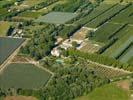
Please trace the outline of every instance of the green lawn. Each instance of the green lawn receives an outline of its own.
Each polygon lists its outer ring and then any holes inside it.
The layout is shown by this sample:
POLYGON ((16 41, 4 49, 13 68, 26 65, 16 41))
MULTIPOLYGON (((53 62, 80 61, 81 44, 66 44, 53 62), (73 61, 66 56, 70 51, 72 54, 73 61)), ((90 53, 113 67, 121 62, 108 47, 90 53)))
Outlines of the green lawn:
POLYGON ((106 85, 96 89, 92 92, 86 96, 83 96, 76 99, 74 100, 129 100, 129 92, 122 89, 113 84, 108 84, 110 85, 106 85))
POLYGON ((7 68, 3 70, 5 71, 1 74, 0 79, 0 88, 5 89, 12 88, 16 88, 31 89, 38 89, 44 86, 47 82, 51 76, 52 75, 48 72, 39 68, 34 65, 30 64, 24 64, 14 63, 16 64, 11 64, 6 67, 7 68))

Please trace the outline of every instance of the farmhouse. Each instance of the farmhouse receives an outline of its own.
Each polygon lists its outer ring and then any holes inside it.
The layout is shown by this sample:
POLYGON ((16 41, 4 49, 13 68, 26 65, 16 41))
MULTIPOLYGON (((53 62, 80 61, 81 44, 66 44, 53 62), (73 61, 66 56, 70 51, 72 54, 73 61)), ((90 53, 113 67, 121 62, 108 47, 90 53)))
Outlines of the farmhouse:
POLYGON ((51 52, 52 55, 58 57, 60 56, 60 51, 57 46, 56 48, 54 48, 51 52))
MULTIPOLYGON (((57 56, 58 57, 59 56, 61 52, 60 48, 66 50, 69 48, 72 48, 73 46, 74 41, 77 45, 78 44, 79 45, 75 48, 78 49, 79 49, 83 47, 85 38, 86 38, 86 34, 88 33, 88 29, 82 28, 81 29, 74 33, 73 36, 72 36, 68 39, 67 39, 64 41, 58 46, 54 48, 51 52, 51 53, 53 56, 57 56)), ((60 38, 57 39, 59 43, 60 42, 63 40, 60 38)), ((56 43, 57 45, 57 42, 56 43)))

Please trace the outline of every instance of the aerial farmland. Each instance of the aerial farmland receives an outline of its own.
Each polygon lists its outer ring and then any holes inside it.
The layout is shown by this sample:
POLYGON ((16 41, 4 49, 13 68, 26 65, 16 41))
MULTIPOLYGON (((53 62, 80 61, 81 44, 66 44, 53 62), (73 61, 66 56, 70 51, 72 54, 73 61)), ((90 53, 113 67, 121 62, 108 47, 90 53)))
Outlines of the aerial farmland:
POLYGON ((133 100, 133 0, 0 0, 0 100, 62 100, 133 100))

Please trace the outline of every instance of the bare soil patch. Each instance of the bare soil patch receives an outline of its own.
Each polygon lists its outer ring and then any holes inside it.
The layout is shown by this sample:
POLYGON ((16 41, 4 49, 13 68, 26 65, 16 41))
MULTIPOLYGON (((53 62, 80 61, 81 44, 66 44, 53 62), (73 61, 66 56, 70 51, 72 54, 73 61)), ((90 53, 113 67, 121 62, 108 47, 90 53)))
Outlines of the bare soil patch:
POLYGON ((28 62, 27 58, 22 56, 15 56, 13 60, 11 62, 15 63, 19 63, 23 62, 24 63, 28 62))
POLYGON ((129 81, 127 80, 124 80, 117 82, 116 85, 121 88, 125 90, 129 90, 129 81))

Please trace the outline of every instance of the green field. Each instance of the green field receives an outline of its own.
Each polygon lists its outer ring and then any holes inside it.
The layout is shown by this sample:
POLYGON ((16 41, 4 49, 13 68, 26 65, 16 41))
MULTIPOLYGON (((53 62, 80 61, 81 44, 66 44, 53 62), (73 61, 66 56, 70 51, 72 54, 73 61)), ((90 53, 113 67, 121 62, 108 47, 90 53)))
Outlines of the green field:
POLYGON ((19 5, 12 6, 11 9, 18 9, 22 10, 26 8, 29 8, 33 6, 46 1, 47 0, 23 0, 21 4, 19 5))
POLYGON ((16 1, 14 0, 0 0, 0 8, 1 8, 9 4, 12 4, 16 1))
POLYGON ((92 11, 91 13, 84 17, 74 22, 74 24, 79 24, 83 25, 91 21, 91 20, 104 13, 110 9, 115 5, 113 4, 107 4, 103 3, 101 4, 92 11))
POLYGON ((29 64, 22 64, 16 63, 18 64, 11 64, 6 67, 0 76, 0 88, 5 89, 12 88, 16 88, 31 89, 38 89, 44 86, 47 82, 51 76, 51 74, 46 71, 36 67, 35 65, 29 64))
POLYGON ((60 5, 64 4, 68 2, 67 0, 60 0, 48 6, 38 10, 38 12, 40 12, 47 13, 47 12, 52 10, 55 6, 60 4, 60 5))
POLYGON ((10 27, 10 23, 5 21, 1 21, 0 24, 0 38, 2 36, 6 36, 7 33, 10 27))
POLYGON ((52 13, 48 13, 47 15, 39 17, 35 22, 40 22, 47 23, 60 24, 64 24, 70 20, 77 16, 77 14, 73 13, 59 12, 50 12, 52 13))
POLYGON ((128 29, 126 26, 125 30, 121 30, 118 34, 119 34, 118 37, 121 33, 122 37, 120 38, 119 38, 117 42, 106 50, 106 51, 102 54, 110 57, 114 57, 117 58, 130 44, 131 43, 132 43, 133 34, 132 36, 133 27, 129 26, 128 25, 128 29))
POLYGON ((130 17, 133 17, 129 15, 133 12, 133 4, 131 5, 120 13, 116 16, 111 19, 110 21, 116 23, 129 23, 133 24, 133 20, 131 20, 132 18, 130 17))
POLYGON ((122 62, 127 63, 133 56, 133 45, 132 45, 120 56, 119 60, 122 62))
MULTIPOLYGON (((105 2, 110 3, 120 3, 121 0, 104 0, 105 2)), ((133 0, 122 0, 124 3, 133 2, 133 0)))
POLYGON ((27 12, 23 12, 18 15, 18 17, 27 18, 31 18, 32 19, 37 18, 43 14, 42 12, 35 12, 25 11, 27 12))
POLYGON ((6 8, 0 8, 0 19, 1 19, 10 14, 6 8))
POLYGON ((123 25, 115 24, 109 23, 107 23, 102 26, 95 32, 93 37, 91 38, 94 40, 98 42, 103 42, 105 43, 109 40, 110 36, 111 36, 117 32, 123 25))
POLYGON ((133 65, 133 56, 132 58, 128 60, 128 63, 132 65, 133 65))
POLYGON ((3 37, 0 37, 0 65, 13 53, 15 49, 16 49, 23 43, 25 39, 9 38, 3 37))
POLYGON ((119 4, 115 6, 111 8, 111 9, 100 15, 90 22, 86 24, 86 27, 95 28, 96 28, 103 24, 110 19, 111 19, 111 17, 115 15, 120 12, 120 11, 126 7, 126 5, 119 5, 119 4))
POLYGON ((113 84, 108 84, 110 85, 106 85, 99 88, 97 88, 89 94, 87 96, 83 96, 76 99, 74 100, 129 100, 129 92, 120 88, 113 84))

